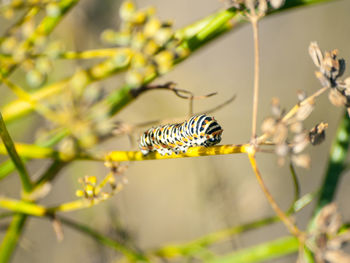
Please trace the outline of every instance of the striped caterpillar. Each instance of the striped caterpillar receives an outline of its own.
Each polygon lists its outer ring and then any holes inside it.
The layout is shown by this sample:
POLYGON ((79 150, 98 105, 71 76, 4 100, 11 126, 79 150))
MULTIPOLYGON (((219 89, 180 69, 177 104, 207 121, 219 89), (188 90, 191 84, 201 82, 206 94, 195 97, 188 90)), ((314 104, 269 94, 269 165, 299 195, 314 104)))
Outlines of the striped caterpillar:
POLYGON ((217 144, 221 141, 221 135, 223 130, 214 118, 203 114, 201 115, 193 116, 188 120, 181 123, 169 124, 151 128, 144 132, 140 139, 139 147, 144 156, 151 152, 156 151, 163 155, 167 154, 171 155, 173 151, 175 154, 184 153, 188 150, 189 147, 200 146, 208 147, 217 144))

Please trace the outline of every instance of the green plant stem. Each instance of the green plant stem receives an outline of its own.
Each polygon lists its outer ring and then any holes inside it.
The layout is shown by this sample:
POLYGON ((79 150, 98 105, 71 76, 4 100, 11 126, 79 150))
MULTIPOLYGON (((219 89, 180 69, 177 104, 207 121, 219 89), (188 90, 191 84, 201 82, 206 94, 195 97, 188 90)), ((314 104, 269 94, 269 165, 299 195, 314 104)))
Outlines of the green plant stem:
MULTIPOLYGON (((230 8, 230 9, 218 12, 207 17, 195 23, 177 31, 175 35, 183 38, 182 42, 177 49, 178 53, 183 55, 178 58, 173 64, 178 64, 193 54, 194 51, 207 44, 212 40, 217 38, 233 28, 237 28, 237 26, 246 22, 246 20, 241 13, 236 11, 234 8, 230 8)), ((106 101, 110 108, 109 114, 112 116, 116 114, 126 106, 137 98, 135 94, 140 95, 140 93, 135 93, 132 87, 126 85, 117 90, 108 97, 106 101)), ((286 10, 293 7, 309 5, 327 1, 328 0, 286 0, 284 7, 268 14, 281 12, 282 10, 286 10)), ((143 85, 147 85, 159 76, 154 74, 145 79, 143 85)))
POLYGON ((210 260, 206 261, 209 263, 233 263, 231 262, 247 263, 260 262, 270 260, 294 253, 298 251, 299 245, 297 238, 293 237, 284 237, 273 241, 267 242, 262 244, 244 249, 231 253, 227 255, 210 260))
POLYGON ((5 212, 0 214, 0 219, 6 218, 14 215, 16 213, 12 212, 5 212))
MULTIPOLYGON (((233 28, 237 24, 245 22, 242 16, 233 9, 228 9, 209 16, 201 21, 201 23, 195 23, 183 29, 179 30, 179 34, 185 36, 189 36, 189 39, 184 39, 178 48, 184 54, 174 63, 179 63, 190 55, 196 50, 206 44, 211 40, 219 36, 233 28)), ((110 108, 110 115, 114 115, 136 98, 132 94, 133 87, 125 86, 122 88, 117 90, 108 97, 106 101, 110 108)), ((9 121, 14 120, 32 111, 31 105, 20 100, 18 100, 6 105, 3 111, 5 121, 9 121)), ((98 73, 98 77, 92 77, 91 80, 99 80, 120 71, 129 65, 128 61, 121 63, 120 70, 107 65, 116 64, 115 61, 108 60, 102 67, 98 67, 95 72, 93 70, 87 73, 98 73)), ((32 94, 34 100, 39 100, 56 94, 62 90, 67 84, 67 80, 62 82, 57 83, 32 94)), ((276 13, 292 7, 314 4, 325 0, 287 0, 284 8, 278 10, 273 13, 276 13)), ((145 79, 144 85, 146 85, 155 79, 158 76, 155 74, 145 79)), ((48 23, 51 28, 52 24, 43 20, 44 24, 48 23)), ((76 2, 67 0, 63 2, 76 2)), ((45 26, 40 27, 45 28, 45 26)), ((32 39, 36 37, 31 37, 32 39)))
POLYGON ((300 184, 295 170, 294 166, 292 162, 290 162, 289 166, 292 177, 294 188, 294 201, 293 203, 297 202, 298 199, 300 199, 300 184))
MULTIPOLYGON (((122 49, 116 57, 108 59, 98 64, 97 64, 86 70, 82 70, 78 71, 69 78, 60 81, 46 86, 42 88, 38 91, 30 94, 33 101, 39 101, 46 98, 51 97, 63 91, 72 85, 71 83, 73 80, 78 78, 82 84, 85 86, 99 80, 101 80, 118 72, 126 69, 130 62, 131 54, 129 49, 122 49)), ((33 105, 30 103, 22 99, 18 99, 6 105, 3 109, 3 115, 6 122, 12 121, 33 111, 33 105)))
MULTIPOLYGON (((52 134, 47 140, 43 141, 37 141, 35 146, 43 147, 51 147, 55 145, 59 142, 70 133, 67 129, 60 129, 59 131, 55 131, 55 134, 52 134)), ((8 175, 15 170, 15 167, 11 159, 0 164, 0 180, 5 178, 8 175)), ((19 153, 22 157, 22 161, 25 163, 31 158, 23 158, 22 153, 20 150, 19 153)), ((33 156, 31 151, 28 151, 29 157, 33 156)), ((18 144, 15 143, 16 149, 17 149, 18 144)), ((0 144, 0 152, 2 147, 0 144)), ((38 148, 34 147, 36 149, 38 148)))
POLYGON ((131 261, 150 262, 142 253, 133 250, 116 241, 101 234, 89 227, 80 223, 75 222, 69 219, 61 217, 57 217, 63 224, 68 226, 74 229, 84 233, 93 238, 100 243, 110 247, 117 251, 121 252, 124 255, 131 261))
POLYGON ((22 45, 25 50, 27 50, 33 46, 37 40, 39 40, 41 37, 49 35, 52 31, 55 28, 65 15, 79 0, 60 0, 62 1, 57 2, 58 14, 54 16, 52 16, 48 15, 44 17, 40 23, 36 28, 36 29, 30 36, 30 37, 25 40, 22 45))
POLYGON ((0 246, 0 263, 4 263, 9 262, 12 255, 18 243, 19 238, 24 228, 27 217, 27 215, 21 214, 15 214, 13 217, 12 221, 0 246))
POLYGON ((328 166, 324 178, 320 192, 319 198, 314 212, 316 216, 319 211, 326 205, 332 202, 334 198, 341 176, 346 166, 347 161, 347 157, 350 143, 350 120, 347 112, 345 112, 337 131, 334 140, 332 144, 328 162, 328 166))
POLYGON ((25 166, 24 165, 16 150, 15 146, 9 134, 5 124, 2 117, 1 112, 0 115, 0 135, 6 149, 10 157, 17 169, 22 183, 23 191, 29 193, 32 189, 32 184, 28 173, 25 166))
POLYGON ((61 160, 54 160, 52 164, 50 166, 38 180, 35 184, 35 188, 39 188, 49 181, 52 181, 59 171, 64 168, 67 164, 66 162, 62 162, 61 160))
POLYGON ((266 218, 253 222, 234 227, 211 233, 193 241, 183 244, 178 244, 168 245, 153 251, 148 254, 152 255, 156 255, 160 257, 167 258, 175 258, 180 256, 193 255, 210 246, 216 243, 221 242, 233 237, 235 235, 255 229, 280 221, 280 220, 277 216, 266 218))
POLYGON ((22 25, 31 19, 33 19, 35 15, 37 15, 40 10, 41 9, 37 6, 33 6, 35 7, 30 8, 24 15, 9 28, 8 28, 2 36, 0 40, 0 44, 9 36, 14 34, 22 25))
POLYGON ((34 203, 21 200, 18 200, 1 196, 0 197, 0 207, 4 209, 10 210, 14 212, 35 216, 40 216, 38 217, 45 216, 47 213, 47 209, 44 207, 34 203))
MULTIPOLYGON (((77 154, 73 156, 69 154, 55 150, 50 147, 44 147, 33 144, 29 144, 15 143, 15 146, 19 155, 23 158, 34 159, 48 159, 48 158, 56 160, 68 161, 72 160, 72 158, 76 159, 95 160, 102 160, 101 158, 95 157, 94 156, 83 153, 77 154)), ((0 154, 6 154, 5 148, 6 146, 0 144, 0 154)))
MULTIPOLYGON (((225 241, 231 238, 235 235, 263 227, 270 224, 281 221, 278 216, 273 216, 275 217, 270 217, 244 224, 205 235, 193 241, 182 244, 176 244, 168 245, 150 252, 148 254, 152 255, 156 255, 165 258, 174 258, 180 256, 184 256, 193 255, 203 250, 216 243, 225 241)), ((288 210, 287 215, 292 214, 299 211, 307 205, 310 204, 313 199, 314 195, 310 197, 308 193, 306 195, 293 201, 293 202, 288 210)))

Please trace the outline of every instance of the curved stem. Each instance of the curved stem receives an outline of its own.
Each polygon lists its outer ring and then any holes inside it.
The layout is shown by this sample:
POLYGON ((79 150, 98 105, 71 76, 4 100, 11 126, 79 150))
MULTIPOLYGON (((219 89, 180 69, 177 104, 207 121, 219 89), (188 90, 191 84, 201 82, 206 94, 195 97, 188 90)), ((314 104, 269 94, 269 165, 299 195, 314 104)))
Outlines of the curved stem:
POLYGON ((263 180, 255 159, 255 152, 249 152, 248 155, 252 168, 260 186, 273 209, 283 222, 291 233, 297 237, 301 241, 305 240, 304 239, 304 234, 298 228, 282 210, 278 205, 277 203, 269 191, 263 180))

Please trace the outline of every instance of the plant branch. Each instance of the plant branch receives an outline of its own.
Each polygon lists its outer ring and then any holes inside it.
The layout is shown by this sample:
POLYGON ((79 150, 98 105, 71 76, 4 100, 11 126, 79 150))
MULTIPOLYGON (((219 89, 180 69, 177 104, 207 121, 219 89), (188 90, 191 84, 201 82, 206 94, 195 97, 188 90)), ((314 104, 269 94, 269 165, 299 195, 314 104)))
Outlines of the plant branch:
POLYGON ((269 191, 263 180, 255 159, 255 152, 251 151, 253 152, 248 152, 248 156, 255 175, 261 188, 262 189, 264 194, 268 200, 270 204, 273 209, 283 222, 291 233, 297 237, 301 242, 304 241, 304 235, 290 219, 283 211, 278 205, 277 203, 269 191))
POLYGON ((246 263, 261 262, 270 260, 281 257, 285 255, 291 254, 297 252, 299 247, 298 240, 294 237, 285 237, 275 240, 267 242, 254 246, 243 249, 234 252, 223 256, 217 257, 211 260, 205 262, 212 263, 220 263, 237 262, 246 263))
POLYGON ((5 147, 7 152, 18 171, 22 184, 23 189, 25 193, 27 193, 31 191, 33 186, 26 168, 17 152, 17 151, 4 122, 1 113, 0 114, 0 135, 5 147))
POLYGON ((245 144, 241 145, 219 145, 208 147, 193 147, 189 148, 187 152, 182 154, 178 154, 166 155, 163 156, 157 152, 152 152, 145 156, 139 151, 114 151, 109 153, 105 156, 106 161, 113 161, 117 162, 130 161, 157 160, 166 159, 173 159, 178 158, 193 157, 228 154, 243 153, 247 152, 247 151, 250 146, 249 144, 245 144))
POLYGON ((18 243, 19 238, 24 228, 27 217, 26 215, 20 214, 16 214, 15 216, 14 214, 12 221, 0 246, 0 262, 2 263, 9 262, 12 255, 18 243))
POLYGON ((150 262, 142 253, 135 251, 116 241, 104 235, 99 233, 88 226, 73 221, 67 218, 62 217, 58 217, 58 218, 63 224, 83 233, 93 238, 98 242, 105 245, 110 247, 117 251, 121 252, 123 254, 132 262, 150 262))
POLYGON ((255 142, 256 139, 257 125, 258 101, 259 95, 259 73, 260 69, 259 64, 260 64, 259 45, 259 36, 258 25, 259 17, 256 15, 250 16, 250 18, 253 30, 254 46, 254 84, 253 101, 252 122, 252 129, 251 142, 255 142))
POLYGON ((329 153, 328 166, 324 178, 320 192, 319 198, 314 212, 315 217, 321 209, 325 206, 333 201, 336 191, 344 170, 348 161, 347 159, 350 143, 350 119, 348 114, 345 110, 343 117, 339 126, 332 144, 330 154, 329 153))

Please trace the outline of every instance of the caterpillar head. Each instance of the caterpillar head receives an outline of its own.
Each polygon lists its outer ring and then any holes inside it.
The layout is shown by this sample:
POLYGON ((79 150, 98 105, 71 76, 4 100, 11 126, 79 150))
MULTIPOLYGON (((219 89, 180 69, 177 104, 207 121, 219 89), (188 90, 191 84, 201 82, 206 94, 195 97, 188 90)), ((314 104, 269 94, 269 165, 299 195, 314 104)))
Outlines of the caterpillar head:
POLYGON ((205 134, 206 134, 206 139, 203 144, 206 147, 215 145, 221 142, 221 135, 223 131, 223 130, 221 127, 213 117, 212 120, 208 123, 205 134))

